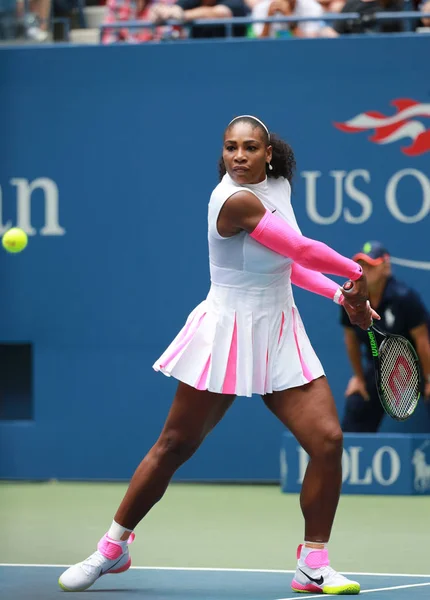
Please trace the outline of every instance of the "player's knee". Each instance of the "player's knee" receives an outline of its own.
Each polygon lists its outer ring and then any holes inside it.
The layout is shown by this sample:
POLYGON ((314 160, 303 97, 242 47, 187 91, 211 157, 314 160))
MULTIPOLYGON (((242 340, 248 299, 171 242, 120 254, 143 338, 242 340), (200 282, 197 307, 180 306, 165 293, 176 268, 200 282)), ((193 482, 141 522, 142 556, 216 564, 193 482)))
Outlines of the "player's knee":
POLYGON ((178 466, 188 460, 195 452, 200 445, 200 441, 181 432, 175 430, 171 430, 162 434, 157 444, 157 453, 160 460, 166 460, 178 466))
POLYGON ((339 424, 328 429, 323 433, 318 453, 320 457, 326 460, 341 460, 343 448, 343 434, 339 424))

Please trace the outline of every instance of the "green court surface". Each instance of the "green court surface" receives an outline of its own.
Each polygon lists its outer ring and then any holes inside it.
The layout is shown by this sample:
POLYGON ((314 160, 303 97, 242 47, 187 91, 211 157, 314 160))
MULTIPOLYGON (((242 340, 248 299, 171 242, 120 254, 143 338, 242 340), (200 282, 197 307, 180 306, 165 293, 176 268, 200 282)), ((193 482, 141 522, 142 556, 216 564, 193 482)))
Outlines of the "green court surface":
MULTIPOLYGON (((164 498, 149 514, 136 530, 136 540, 131 548, 134 566, 233 568, 282 570, 295 568, 295 551, 303 536, 303 522, 297 495, 284 495, 276 485, 238 485, 172 484, 164 498)), ((0 545, 0 563, 65 565, 80 561, 93 551, 98 540, 110 525, 114 512, 126 489, 124 483, 15 483, 1 482, 0 487, 0 529, 4 543, 0 545)), ((344 495, 341 499, 330 545, 330 555, 333 567, 344 572, 430 574, 430 556, 428 549, 430 534, 430 500, 423 497, 357 496, 344 495)))

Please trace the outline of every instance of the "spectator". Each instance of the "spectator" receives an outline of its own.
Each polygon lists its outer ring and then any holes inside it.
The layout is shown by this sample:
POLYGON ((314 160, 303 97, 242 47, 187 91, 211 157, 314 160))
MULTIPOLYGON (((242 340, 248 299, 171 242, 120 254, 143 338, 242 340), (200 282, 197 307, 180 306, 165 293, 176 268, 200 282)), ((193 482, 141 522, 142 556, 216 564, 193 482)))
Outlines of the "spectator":
MULTIPOLYGON (((364 245, 362 250, 353 257, 362 267, 367 279, 370 303, 382 318, 378 325, 382 331, 403 335, 411 341, 417 351, 423 374, 423 398, 430 410, 430 368, 429 315, 418 294, 412 289, 395 278, 391 273, 390 259, 387 251, 380 242, 369 242, 364 245)), ((354 374, 348 384, 346 391, 346 405, 342 426, 343 432, 377 432, 384 416, 384 410, 379 400, 375 383, 373 365, 366 332, 351 325, 346 313, 342 309, 341 322, 344 328, 344 337, 348 355, 354 374), (362 348, 365 352, 363 358, 361 354, 362 348)))
MULTIPOLYGON (((185 36, 184 28, 180 26, 172 28, 162 25, 166 20, 178 20, 184 23, 191 22, 198 19, 226 19, 238 16, 246 16, 247 10, 243 0, 180 0, 175 4, 175 0, 165 0, 154 2, 150 0, 108 0, 108 13, 104 23, 134 20, 151 21, 158 24, 154 34, 152 29, 148 28, 137 31, 128 30, 126 26, 121 30, 104 30, 103 43, 110 43, 120 41, 126 41, 135 43, 148 41, 162 38, 167 35, 185 36)), ((190 36, 194 38, 225 37, 225 28, 221 26, 208 26, 190 27, 190 36)), ((237 26, 233 28, 233 35, 244 35, 246 31, 245 26, 237 26)))
MULTIPOLYGON (((183 19, 188 22, 199 19, 228 19, 234 17, 245 17, 248 13, 248 8, 243 0, 178 0, 176 4, 184 10, 183 19)), ((225 36, 225 26, 214 26, 209 26, 191 27, 191 37, 196 38, 217 38, 225 36)), ((247 27, 242 25, 233 27, 233 36, 245 36, 247 27)))
MULTIPOLYGON (((26 19, 26 36, 33 41, 39 42, 43 42, 47 41, 48 37, 49 20, 51 11, 51 0, 30 0, 29 5, 29 14, 26 19)), ((17 14, 18 18, 22 18, 24 15, 24 0, 17 0, 17 14)))
MULTIPOLYGON (((319 17, 323 15, 323 10, 320 4, 315 0, 260 0, 255 6, 252 12, 253 18, 263 18, 276 16, 319 17)), ((287 23, 255 23, 253 26, 253 32, 256 37, 278 37, 284 35, 289 32, 298 37, 319 37, 321 31, 324 25, 323 21, 302 21, 297 24, 287 23)))
POLYGON ((318 1, 322 8, 324 13, 330 14, 334 14, 339 13, 341 12, 345 4, 345 0, 318 0, 318 1))
MULTIPOLYGON (((345 0, 317 0, 322 8, 324 13, 329 14, 336 14, 341 12, 345 4, 345 0)), ((328 21, 330 22, 325 22, 323 27, 320 32, 320 37, 338 37, 338 33, 334 30, 332 26, 332 22, 328 21)))
POLYGON ((338 21, 333 24, 333 29, 339 34, 381 33, 403 32, 404 28, 402 20, 392 20, 376 21, 373 15, 377 12, 394 12, 403 10, 403 0, 347 0, 341 12, 342 13, 359 13, 362 18, 342 21, 338 21))
POLYGON ((245 0, 245 3, 248 9, 248 10, 252 12, 252 11, 257 4, 258 4, 259 0, 245 0))
POLYGON ((138 43, 160 39, 168 34, 172 34, 172 29, 167 27, 159 26, 154 29, 150 28, 134 29, 128 29, 126 25, 127 21, 152 21, 154 22, 168 19, 181 19, 183 15, 183 11, 178 7, 174 5, 175 0, 160 0, 156 3, 151 0, 107 0, 104 24, 124 21, 124 29, 105 29, 102 38, 102 43, 107 44, 118 42, 138 43), (168 13, 164 14, 162 9, 168 9, 168 13))
MULTIPOLYGON (((422 17, 420 26, 418 27, 418 31, 421 32, 426 32, 430 31, 430 17, 426 17, 428 18, 423 18, 422 17)), ((424 2, 419 9, 420 11, 421 12, 430 14, 430 0, 427 0, 427 2, 424 2)))

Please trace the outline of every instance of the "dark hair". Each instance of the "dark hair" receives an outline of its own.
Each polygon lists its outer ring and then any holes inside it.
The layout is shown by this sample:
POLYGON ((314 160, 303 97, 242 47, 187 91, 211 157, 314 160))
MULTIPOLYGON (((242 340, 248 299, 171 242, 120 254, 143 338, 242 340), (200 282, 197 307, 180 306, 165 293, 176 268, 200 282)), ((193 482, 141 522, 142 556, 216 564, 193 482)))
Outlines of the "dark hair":
MULTIPOLYGON (((294 153, 290 145, 274 133, 270 132, 270 139, 264 126, 258 121, 252 117, 245 116, 237 119, 226 128, 228 129, 234 124, 238 122, 246 122, 257 128, 261 131, 266 145, 272 146, 272 159, 271 164, 273 168, 271 171, 266 165, 266 173, 268 178, 274 178, 285 177, 291 185, 296 168, 296 163, 294 153)), ((222 179, 226 172, 222 155, 218 164, 219 178, 222 179)))

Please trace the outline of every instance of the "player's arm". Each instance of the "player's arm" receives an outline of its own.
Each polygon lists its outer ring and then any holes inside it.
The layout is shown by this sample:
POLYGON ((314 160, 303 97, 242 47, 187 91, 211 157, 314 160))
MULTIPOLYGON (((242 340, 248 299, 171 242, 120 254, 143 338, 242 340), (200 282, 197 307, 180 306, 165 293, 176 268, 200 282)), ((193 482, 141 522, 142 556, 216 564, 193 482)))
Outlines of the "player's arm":
POLYGON ((241 190, 226 200, 219 214, 217 225, 220 235, 228 237, 237 233, 242 230, 247 231, 254 240, 277 253, 290 258, 302 266, 313 271, 322 272, 349 278, 356 282, 348 296, 349 314, 352 323, 366 329, 370 326, 372 315, 370 308, 367 303, 368 297, 366 280, 359 265, 353 261, 341 255, 323 243, 306 237, 299 233, 289 225, 285 221, 268 211, 256 196, 250 192, 241 190))
POLYGON ((254 194, 246 191, 240 191, 229 198, 224 204, 220 212, 218 223, 220 234, 220 225, 225 224, 227 228, 233 231, 244 230, 248 232, 253 239, 275 252, 292 259, 302 266, 312 270, 340 276, 356 281, 355 291, 367 301, 367 285, 360 266, 355 262, 341 255, 323 243, 304 236, 296 231, 282 219, 268 211, 254 194))
MULTIPOLYGON (((343 294, 343 288, 332 280, 321 273, 307 269, 296 263, 293 263, 292 267, 291 280, 293 284, 306 290, 330 299, 336 303, 342 305, 348 316, 351 324, 355 324, 360 325, 360 319, 357 312, 357 308, 353 305, 349 304, 349 300, 343 294)), ((379 314, 371 308, 371 316, 373 319, 380 320, 379 314)))
POLYGON ((342 294, 342 288, 332 280, 321 273, 307 269, 295 262, 292 264, 291 281, 296 286, 311 292, 325 297, 333 301, 338 304, 343 304, 344 298, 342 294))

